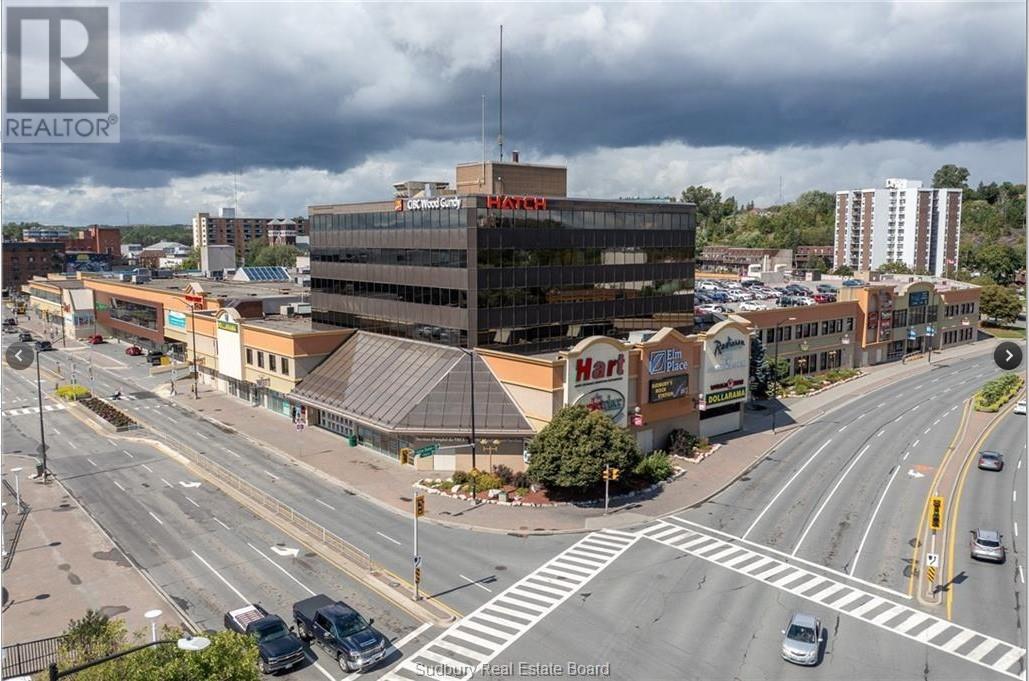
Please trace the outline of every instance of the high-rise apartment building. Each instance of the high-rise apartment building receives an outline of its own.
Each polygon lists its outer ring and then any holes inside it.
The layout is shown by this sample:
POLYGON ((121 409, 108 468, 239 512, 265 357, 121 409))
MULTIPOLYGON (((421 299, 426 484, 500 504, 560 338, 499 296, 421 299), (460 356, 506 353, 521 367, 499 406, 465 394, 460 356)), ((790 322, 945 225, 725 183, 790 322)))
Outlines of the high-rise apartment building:
POLYGON ((305 217, 297 217, 287 220, 280 218, 264 218, 236 217, 232 209, 223 209, 220 216, 213 216, 209 213, 203 212, 197 213, 192 220, 193 246, 202 248, 211 245, 230 245, 235 248, 237 259, 242 260, 248 243, 260 239, 267 239, 271 242, 280 243, 288 243, 295 242, 297 236, 307 236, 309 220, 305 217), (286 238, 287 234, 292 237, 292 241, 286 238))
POLYGON ((950 277, 958 269, 962 189, 922 188, 922 182, 902 179, 887 179, 884 188, 842 191, 836 192, 835 231, 833 254, 834 268, 846 265, 854 270, 873 270, 890 262, 902 262, 918 272, 950 277))

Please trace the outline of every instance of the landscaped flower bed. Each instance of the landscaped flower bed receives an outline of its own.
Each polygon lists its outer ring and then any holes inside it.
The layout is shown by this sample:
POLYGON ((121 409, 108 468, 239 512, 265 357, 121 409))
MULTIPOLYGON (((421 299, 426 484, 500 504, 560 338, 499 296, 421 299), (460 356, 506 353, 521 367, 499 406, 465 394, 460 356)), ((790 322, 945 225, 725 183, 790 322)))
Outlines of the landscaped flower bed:
POLYGON ((1006 373, 986 383, 975 395, 974 406, 977 411, 986 412, 997 412, 1022 389, 1024 379, 1019 373, 1006 373))
POLYGON ((71 401, 81 400, 90 396, 90 391, 84 386, 76 384, 63 385, 58 387, 55 393, 60 398, 71 401))
POLYGON ((836 384, 857 378, 861 375, 860 371, 853 369, 834 369, 824 373, 813 375, 797 375, 784 380, 781 392, 782 396, 802 396, 819 392, 836 384))
POLYGON ((125 430, 139 427, 135 421, 122 412, 106 402, 95 397, 90 396, 83 399, 78 400, 78 403, 88 408, 118 430, 125 430))

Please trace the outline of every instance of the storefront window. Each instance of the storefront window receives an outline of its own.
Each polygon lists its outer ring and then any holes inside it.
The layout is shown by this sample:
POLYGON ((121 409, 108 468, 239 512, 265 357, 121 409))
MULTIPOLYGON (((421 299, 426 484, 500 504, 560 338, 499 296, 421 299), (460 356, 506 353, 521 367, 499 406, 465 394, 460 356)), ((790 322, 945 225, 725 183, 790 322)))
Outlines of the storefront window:
POLYGON ((111 298, 109 313, 112 318, 127 323, 153 330, 157 329, 157 308, 115 298, 111 298))

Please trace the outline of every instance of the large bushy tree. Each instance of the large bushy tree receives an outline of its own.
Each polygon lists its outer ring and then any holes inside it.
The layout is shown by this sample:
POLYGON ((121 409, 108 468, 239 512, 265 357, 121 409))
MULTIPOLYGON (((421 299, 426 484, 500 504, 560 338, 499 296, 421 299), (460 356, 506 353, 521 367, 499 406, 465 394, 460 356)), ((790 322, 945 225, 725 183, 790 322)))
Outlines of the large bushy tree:
MULTIPOLYGON (((259 681, 260 675, 257 664, 258 654, 256 643, 252 638, 229 631, 204 633, 212 644, 202 651, 193 652, 181 651, 172 643, 144 649, 87 669, 75 675, 76 681, 194 681, 200 679, 216 679, 220 681, 259 681)), ((149 638, 149 632, 138 632, 130 638, 122 621, 114 620, 94 611, 88 611, 82 619, 70 622, 58 656, 59 670, 100 658, 143 643, 149 638)), ((176 640, 184 633, 175 628, 165 626, 159 634, 160 639, 176 640)))
POLYGON ((773 369, 767 361, 765 347, 759 335, 754 335, 751 339, 750 362, 751 390, 752 396, 758 399, 764 399, 769 396, 770 384, 773 378, 773 369))
POLYGON ((609 416, 600 411, 591 411, 584 406, 575 405, 562 408, 544 428, 529 442, 528 451, 530 457, 528 473, 531 479, 550 488, 569 489, 584 489, 600 483, 605 464, 627 471, 633 471, 643 457, 633 434, 627 429, 616 425, 609 416))
POLYGON ((953 164, 946 164, 937 170, 933 176, 933 187, 938 188, 966 188, 969 175, 969 170, 964 167, 957 166, 953 164))
POLYGON ((1014 321, 1023 310, 1023 301, 1014 291, 999 285, 988 285, 983 287, 980 296, 980 306, 982 314, 1001 323, 1009 323, 1014 321))
POLYGON ((878 268, 879 273, 906 274, 912 274, 913 272, 912 268, 903 262, 901 261, 889 261, 878 268))

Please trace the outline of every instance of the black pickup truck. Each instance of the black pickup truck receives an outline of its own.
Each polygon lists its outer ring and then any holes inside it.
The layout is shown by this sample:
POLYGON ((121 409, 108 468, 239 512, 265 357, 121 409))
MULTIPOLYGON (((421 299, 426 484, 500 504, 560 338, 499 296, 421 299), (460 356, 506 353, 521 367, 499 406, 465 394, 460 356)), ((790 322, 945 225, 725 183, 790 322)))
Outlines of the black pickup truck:
POLYGON ((293 613, 297 631, 303 639, 314 641, 335 659, 343 673, 364 670, 375 664, 385 656, 388 644, 385 638, 371 626, 374 620, 367 621, 357 612, 341 601, 335 601, 324 595, 317 595, 293 604, 293 613))
POLYGON ((267 674, 291 668, 303 662, 305 658, 305 648, 303 642, 289 630, 281 617, 269 613, 259 605, 254 604, 225 613, 224 621, 225 628, 254 638, 258 645, 261 671, 267 674))

